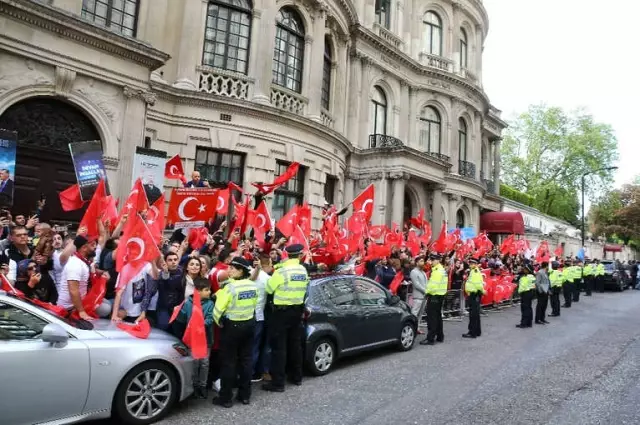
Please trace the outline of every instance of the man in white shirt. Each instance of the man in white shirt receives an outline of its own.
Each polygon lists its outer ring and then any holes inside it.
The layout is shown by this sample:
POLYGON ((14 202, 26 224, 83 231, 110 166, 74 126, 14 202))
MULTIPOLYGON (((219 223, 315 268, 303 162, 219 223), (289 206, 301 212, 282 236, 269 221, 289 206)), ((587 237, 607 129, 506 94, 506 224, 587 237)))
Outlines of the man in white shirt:
POLYGON ((77 310, 81 319, 90 320, 91 318, 84 310, 82 303, 82 299, 86 295, 91 273, 92 258, 95 254, 97 244, 96 240, 89 240, 85 237, 80 235, 75 237, 74 244, 76 249, 76 253, 68 259, 62 271, 58 300, 57 304, 68 310, 77 310))
POLYGON ((63 235, 56 233, 53 236, 53 245, 54 251, 52 255, 53 267, 51 271, 49 272, 56 286, 56 288, 59 292, 62 279, 62 272, 69 258, 74 255, 75 247, 70 239, 65 247, 63 235))
POLYGON ((266 302, 266 284, 270 277, 270 273, 273 273, 273 268, 271 258, 265 255, 261 257, 259 261, 256 261, 255 265, 258 272, 257 276, 254 280, 258 290, 258 299, 255 310, 255 317, 256 323, 254 335, 254 340, 252 353, 253 369, 253 382, 258 382, 262 380, 263 374, 267 372, 264 365, 268 365, 267 352, 268 347, 266 343, 265 321, 264 313, 266 302))

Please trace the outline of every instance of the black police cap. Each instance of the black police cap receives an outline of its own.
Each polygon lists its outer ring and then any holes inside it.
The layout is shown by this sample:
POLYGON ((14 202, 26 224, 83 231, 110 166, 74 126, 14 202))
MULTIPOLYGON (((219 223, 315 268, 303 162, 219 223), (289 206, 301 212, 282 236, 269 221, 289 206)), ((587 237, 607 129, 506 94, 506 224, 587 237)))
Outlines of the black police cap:
POLYGON ((305 247, 301 244, 293 244, 285 248, 286 252, 290 255, 298 255, 302 253, 305 247))

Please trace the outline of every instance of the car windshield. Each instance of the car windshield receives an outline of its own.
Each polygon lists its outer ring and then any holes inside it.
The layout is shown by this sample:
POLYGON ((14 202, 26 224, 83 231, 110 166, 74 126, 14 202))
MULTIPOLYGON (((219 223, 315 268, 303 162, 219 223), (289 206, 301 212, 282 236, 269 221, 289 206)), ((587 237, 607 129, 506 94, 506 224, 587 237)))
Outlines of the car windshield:
MULTIPOLYGON (((23 298, 17 298, 21 300, 20 301, 28 303, 31 307, 39 310, 45 312, 54 316, 68 325, 81 330, 93 330, 93 325, 88 321, 80 319, 68 318, 62 317, 54 312, 40 306, 32 302, 31 300, 23 298)), ((11 294, 8 296, 12 296, 11 294)))
POLYGON ((614 264, 612 263, 602 263, 605 269, 605 271, 610 272, 614 271, 614 264))

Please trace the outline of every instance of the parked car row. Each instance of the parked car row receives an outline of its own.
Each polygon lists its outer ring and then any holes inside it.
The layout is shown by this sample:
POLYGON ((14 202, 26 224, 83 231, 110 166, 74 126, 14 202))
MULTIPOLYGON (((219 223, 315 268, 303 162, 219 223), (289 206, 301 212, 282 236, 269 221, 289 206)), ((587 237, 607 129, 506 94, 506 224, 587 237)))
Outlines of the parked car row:
MULTIPOLYGON (((123 423, 141 425, 156 422, 165 416, 176 402, 186 399, 192 392, 192 361, 188 348, 171 335, 154 328, 147 339, 138 339, 123 331, 108 320, 90 321, 63 319, 33 304, 0 291, 0 380, 4 388, 12 388, 0 397, 0 409, 3 423, 15 425, 42 423, 63 424, 117 416, 123 423), (33 400, 47 400, 47 403, 33 403, 33 400)), ((306 335, 305 344, 305 364, 313 375, 323 375, 332 370, 339 358, 394 344, 402 351, 410 350, 414 344, 418 323, 409 306, 377 283, 364 277, 339 275, 312 280, 309 286, 304 319, 306 335)))

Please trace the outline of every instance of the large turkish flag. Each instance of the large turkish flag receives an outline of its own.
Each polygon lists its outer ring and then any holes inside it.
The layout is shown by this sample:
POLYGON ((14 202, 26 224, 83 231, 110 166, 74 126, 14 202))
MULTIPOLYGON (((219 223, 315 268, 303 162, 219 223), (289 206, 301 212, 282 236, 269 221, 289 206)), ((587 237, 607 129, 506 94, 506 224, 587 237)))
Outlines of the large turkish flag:
POLYGON ((214 216, 218 199, 218 191, 214 189, 200 188, 187 188, 183 189, 174 189, 171 196, 167 217, 167 221, 172 224, 186 222, 202 221, 207 222, 214 216))

